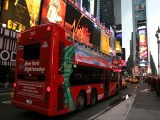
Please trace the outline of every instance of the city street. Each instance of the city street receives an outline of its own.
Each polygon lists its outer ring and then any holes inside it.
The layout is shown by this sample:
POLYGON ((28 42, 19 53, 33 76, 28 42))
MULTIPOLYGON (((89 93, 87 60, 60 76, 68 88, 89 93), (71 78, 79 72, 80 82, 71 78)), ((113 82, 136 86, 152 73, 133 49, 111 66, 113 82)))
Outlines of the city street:
POLYGON ((56 120, 56 119, 61 120, 85 120, 90 118, 96 115, 101 115, 102 111, 104 111, 111 107, 115 104, 122 98, 128 94, 129 95, 133 93, 136 89, 138 85, 139 84, 132 84, 128 83, 128 87, 125 89, 122 90, 118 93, 119 94, 101 101, 99 103, 92 107, 89 106, 85 109, 81 111, 77 111, 70 113, 66 115, 62 115, 57 117, 51 117, 49 118, 45 116, 32 112, 25 110, 17 108, 16 107, 11 105, 11 93, 0 93, 0 106, 1 116, 1 120, 11 120, 9 119, 16 120, 34 120, 36 119, 41 120, 45 120, 49 119, 56 120))
POLYGON ((91 120, 160 120, 160 29, 160 0, 69 0, 0 0, 0 91, 0 120, 91 120))

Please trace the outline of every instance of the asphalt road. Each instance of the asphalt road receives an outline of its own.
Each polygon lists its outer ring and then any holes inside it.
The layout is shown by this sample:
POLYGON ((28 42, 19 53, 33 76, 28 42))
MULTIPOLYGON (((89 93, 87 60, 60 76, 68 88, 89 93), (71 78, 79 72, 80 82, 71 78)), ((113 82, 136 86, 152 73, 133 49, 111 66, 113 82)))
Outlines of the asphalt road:
POLYGON ((64 115, 54 117, 50 117, 44 116, 40 114, 32 112, 22 109, 16 108, 16 107, 11 105, 11 97, 10 93, 0 93, 0 120, 85 120, 89 119, 94 116, 96 115, 100 115, 102 111, 104 111, 106 110, 115 104, 119 100, 128 94, 132 94, 132 93, 136 88, 139 85, 137 84, 128 84, 128 88, 121 90, 118 95, 113 96, 104 100, 100 101, 95 105, 91 107, 89 106, 85 109, 81 111, 77 111, 64 115))

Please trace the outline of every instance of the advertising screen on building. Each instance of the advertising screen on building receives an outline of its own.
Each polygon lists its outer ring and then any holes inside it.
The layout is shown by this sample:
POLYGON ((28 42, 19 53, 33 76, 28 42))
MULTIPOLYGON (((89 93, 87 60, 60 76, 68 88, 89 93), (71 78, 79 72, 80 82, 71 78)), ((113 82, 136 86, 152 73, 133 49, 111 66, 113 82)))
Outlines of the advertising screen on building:
POLYGON ((2 26, 9 28, 7 29, 17 30, 21 32, 22 31, 31 27, 39 24, 39 16, 40 10, 41 0, 12 0, 8 0, 4 2, 3 5, 1 17, 1 23, 4 25, 2 26))
POLYGON ((116 41, 116 51, 117 53, 121 52, 121 48, 120 41, 116 41))
POLYGON ((146 59, 147 57, 147 46, 140 46, 139 49, 139 53, 140 59, 146 59))
POLYGON ((117 39, 122 39, 122 32, 118 33, 117 34, 117 39))
POLYGON ((139 30, 138 30, 139 44, 139 55, 140 59, 147 59, 148 55, 148 50, 147 43, 146 30, 147 29, 141 29, 139 30))
POLYGON ((143 60, 141 61, 139 61, 139 66, 144 67, 142 66, 147 66, 147 61, 143 60))
POLYGON ((75 6, 69 3, 68 2, 66 7, 65 24, 65 30, 66 28, 68 32, 72 34, 72 33, 74 34, 74 38, 79 41, 84 43, 88 43, 92 44, 96 47, 100 48, 101 30, 91 19, 87 17, 85 13, 83 13, 79 10, 75 8, 75 6))
POLYGON ((144 29, 140 30, 139 30, 138 34, 139 32, 139 46, 146 46, 147 45, 146 34, 146 30, 144 29))
POLYGON ((66 8, 66 4, 64 0, 45 0, 43 3, 42 8, 41 23, 42 24, 50 22, 57 23, 58 23, 62 26, 64 26, 64 21, 66 8))
POLYGON ((102 33, 101 36, 101 51, 104 53, 109 54, 110 50, 109 41, 109 37, 102 33))

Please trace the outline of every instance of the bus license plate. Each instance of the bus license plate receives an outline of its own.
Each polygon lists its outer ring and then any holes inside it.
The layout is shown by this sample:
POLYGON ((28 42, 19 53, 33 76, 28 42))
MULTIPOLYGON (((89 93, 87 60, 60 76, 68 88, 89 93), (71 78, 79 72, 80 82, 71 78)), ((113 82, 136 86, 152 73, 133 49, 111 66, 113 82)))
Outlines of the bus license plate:
POLYGON ((26 100, 27 105, 28 104, 32 104, 32 100, 26 100))

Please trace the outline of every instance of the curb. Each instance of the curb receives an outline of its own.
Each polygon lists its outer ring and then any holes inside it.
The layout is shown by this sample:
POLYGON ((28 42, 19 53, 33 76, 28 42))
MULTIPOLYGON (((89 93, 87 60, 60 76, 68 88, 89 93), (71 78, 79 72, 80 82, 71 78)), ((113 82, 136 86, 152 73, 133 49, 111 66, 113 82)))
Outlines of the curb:
POLYGON ((134 94, 127 99, 114 106, 111 106, 95 115, 88 119, 86 120, 107 120, 105 119, 109 120, 113 120, 118 118, 118 120, 125 120, 131 108, 136 96, 136 94, 134 94), (116 118, 113 117, 117 116, 116 117, 116 118), (123 108, 123 112, 122 110, 123 108), (118 113, 117 111, 118 109, 118 113))

